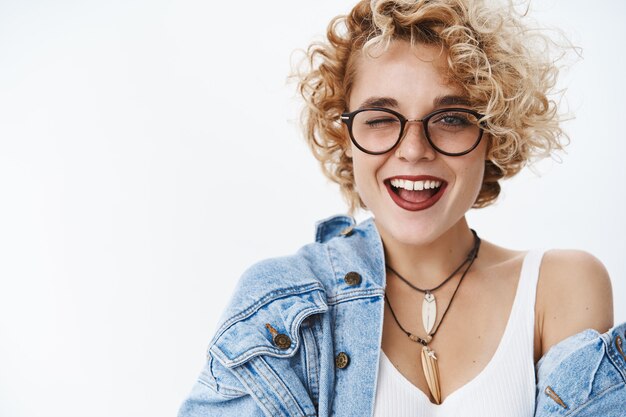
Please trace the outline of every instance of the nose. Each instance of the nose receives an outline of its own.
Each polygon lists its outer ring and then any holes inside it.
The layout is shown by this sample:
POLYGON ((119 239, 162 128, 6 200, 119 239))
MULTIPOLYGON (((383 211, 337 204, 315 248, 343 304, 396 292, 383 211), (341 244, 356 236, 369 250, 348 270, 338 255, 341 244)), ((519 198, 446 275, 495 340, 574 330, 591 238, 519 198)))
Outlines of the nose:
POLYGON ((422 120, 408 120, 405 127, 402 138, 396 148, 395 155, 399 158, 411 162, 415 162, 421 160, 433 160, 436 156, 436 152, 432 147, 426 138, 422 120))

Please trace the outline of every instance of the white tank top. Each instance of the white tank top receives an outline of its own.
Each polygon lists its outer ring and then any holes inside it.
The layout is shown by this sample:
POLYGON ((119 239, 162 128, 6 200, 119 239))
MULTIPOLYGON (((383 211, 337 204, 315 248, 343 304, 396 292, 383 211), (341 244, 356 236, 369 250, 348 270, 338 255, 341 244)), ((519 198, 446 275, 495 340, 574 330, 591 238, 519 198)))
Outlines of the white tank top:
POLYGON ((514 301, 503 336, 491 360, 481 372, 466 384, 449 395, 440 406, 431 403, 427 396, 400 373, 390 361, 381 349, 373 417, 530 417, 534 416, 535 402, 534 333, 534 311, 537 282, 543 251, 529 251, 524 259, 514 301))

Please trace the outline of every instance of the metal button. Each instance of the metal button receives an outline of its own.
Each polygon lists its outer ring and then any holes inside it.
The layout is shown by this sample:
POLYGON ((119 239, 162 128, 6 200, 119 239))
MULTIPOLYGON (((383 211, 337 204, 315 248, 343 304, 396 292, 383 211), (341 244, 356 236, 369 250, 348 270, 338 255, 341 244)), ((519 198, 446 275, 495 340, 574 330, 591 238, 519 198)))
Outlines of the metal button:
POLYGON ((273 337, 273 341, 276 346, 281 349, 288 349, 291 345, 291 339, 286 334, 280 333, 273 337))
POLYGON ((346 237, 351 235, 353 231, 354 227, 355 226, 349 226, 345 228, 340 232, 341 237, 342 236, 344 236, 346 237))
POLYGON ((350 286, 355 286, 360 284, 361 282, 361 275, 358 273, 353 271, 347 273, 344 278, 345 283, 350 286))
POLYGON ((350 361, 349 357, 345 352, 341 352, 336 356, 335 361, 336 367, 340 369, 343 369, 347 367, 350 361))
POLYGON ((269 323, 266 323, 265 326, 272 336, 272 341, 278 348, 283 349, 288 349, 291 345, 291 340, 286 334, 280 333, 269 323))

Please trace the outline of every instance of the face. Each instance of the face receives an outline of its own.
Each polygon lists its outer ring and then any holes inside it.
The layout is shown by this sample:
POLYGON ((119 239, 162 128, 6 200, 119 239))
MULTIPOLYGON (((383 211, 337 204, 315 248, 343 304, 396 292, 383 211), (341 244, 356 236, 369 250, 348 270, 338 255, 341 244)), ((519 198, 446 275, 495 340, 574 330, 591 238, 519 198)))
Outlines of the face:
MULTIPOLYGON (((426 140, 421 122, 414 122, 406 125, 403 139, 394 149, 382 155, 372 155, 362 152, 352 143, 347 155, 352 156, 356 189, 364 203, 373 214, 383 240, 393 239, 401 243, 415 245, 428 244, 452 229, 461 225, 465 214, 472 206, 480 190, 483 178, 487 139, 485 134, 478 147, 468 154, 461 156, 446 156, 435 151, 426 140), (406 189, 415 187, 428 189, 413 191, 406 189)), ((408 119, 419 119, 436 110, 450 107, 471 109, 457 87, 446 83, 443 70, 446 57, 440 48, 422 45, 412 46, 406 41, 394 41, 386 51, 373 58, 362 55, 357 63, 354 83, 348 100, 350 112, 365 107, 385 107, 401 113, 408 119)))

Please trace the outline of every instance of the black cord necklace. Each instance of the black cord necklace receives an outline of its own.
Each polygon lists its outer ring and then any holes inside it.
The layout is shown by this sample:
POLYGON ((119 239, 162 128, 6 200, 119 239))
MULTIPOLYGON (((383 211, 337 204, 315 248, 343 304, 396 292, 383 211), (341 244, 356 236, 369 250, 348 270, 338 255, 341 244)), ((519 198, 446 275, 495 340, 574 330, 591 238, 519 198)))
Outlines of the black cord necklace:
MULTIPOLYGON (((436 354, 428 345, 432 340, 433 337, 438 330, 451 306, 455 296, 463 280, 477 257, 481 241, 476 232, 472 230, 475 241, 474 245, 467 258, 455 272, 452 276, 458 272, 462 266, 469 262, 461 277, 439 322, 432 332, 427 332, 426 338, 422 338, 409 332, 402 326, 397 318, 389 300, 386 294, 384 296, 394 320, 399 327, 409 338, 409 339, 422 345, 421 356, 422 366, 426 381, 430 391, 436 404, 441 404, 441 393, 439 371, 436 354)), ((440 287, 451 278, 449 277, 438 286, 433 289, 434 290, 440 287)))
POLYGON ((453 278, 468 262, 472 262, 476 257, 480 243, 480 240, 474 230, 471 230, 474 236, 474 245, 462 263, 445 279, 438 285, 429 289, 423 289, 416 286, 401 275, 390 266, 386 264, 387 269, 388 269, 405 283, 413 289, 424 294, 424 298, 422 304, 422 323, 427 335, 433 335, 433 329, 436 321, 437 313, 437 307, 434 292, 443 286, 453 278))

